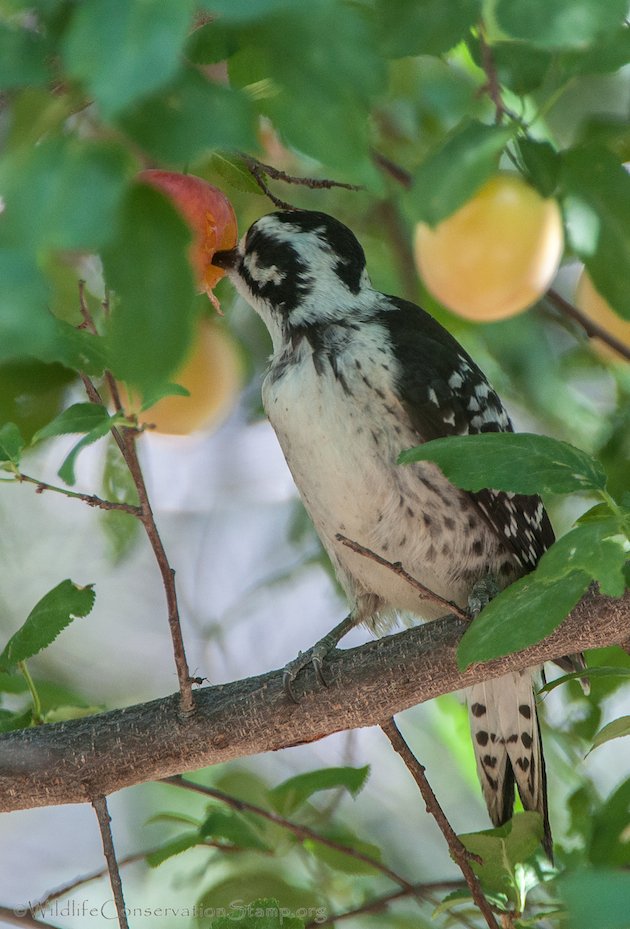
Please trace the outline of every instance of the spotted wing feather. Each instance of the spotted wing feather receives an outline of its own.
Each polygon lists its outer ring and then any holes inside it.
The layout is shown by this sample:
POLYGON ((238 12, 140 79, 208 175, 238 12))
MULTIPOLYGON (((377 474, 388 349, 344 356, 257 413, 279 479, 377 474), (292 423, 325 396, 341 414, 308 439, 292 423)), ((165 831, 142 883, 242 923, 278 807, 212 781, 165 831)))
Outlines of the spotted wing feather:
MULTIPOLYGON (((499 397, 489 384, 483 373, 458 342, 426 312, 413 304, 389 297, 393 309, 387 318, 388 331, 401 365, 399 392, 421 442, 448 436, 513 431, 512 423, 499 397)), ((512 494, 489 489, 470 494, 485 521, 512 552, 523 574, 533 569, 543 553, 554 540, 552 527, 539 497, 512 494)))
MULTIPOLYGON (((389 330, 403 374, 398 389, 420 440, 425 441, 446 436, 513 431, 513 426, 498 396, 475 363, 455 340, 434 320, 413 304, 392 300, 395 307, 388 321, 389 330)), ((544 762, 531 673, 526 670, 476 685, 468 691, 469 714, 479 778, 490 815, 494 825, 501 825, 512 816, 515 782, 525 809, 538 811, 543 819, 545 833, 544 846, 551 858, 552 843, 548 820, 544 762)), ((532 570, 544 552, 554 540, 553 530, 540 498, 486 489, 469 494, 491 531, 500 537, 515 558, 515 576, 532 570)))

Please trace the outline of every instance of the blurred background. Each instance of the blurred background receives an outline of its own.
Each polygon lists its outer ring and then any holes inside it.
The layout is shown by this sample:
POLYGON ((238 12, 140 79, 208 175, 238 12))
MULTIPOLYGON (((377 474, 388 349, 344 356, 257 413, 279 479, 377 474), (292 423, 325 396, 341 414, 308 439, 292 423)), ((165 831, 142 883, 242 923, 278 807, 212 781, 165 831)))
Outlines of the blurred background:
MULTIPOLYGON (((260 386, 271 344, 262 324, 223 280, 215 290, 225 315, 219 318, 205 296, 197 297, 197 309, 213 332, 212 350, 225 375, 200 391, 209 411, 204 427, 182 436, 146 432, 137 444, 157 523, 176 576, 190 671, 215 685, 283 666, 343 618, 347 608, 296 492, 276 439, 261 410, 260 386)), ((255 118, 254 156, 291 175, 357 182, 362 190, 313 189, 266 178, 276 195, 298 206, 330 212, 353 228, 366 250, 374 287, 422 303, 462 342, 503 398, 517 429, 554 435, 600 458, 610 475, 609 491, 618 497, 630 490, 630 370, 627 363, 545 299, 520 316, 483 326, 456 317, 431 296, 417 274, 412 248, 416 208, 389 170, 333 153, 327 163, 321 146, 292 143, 286 125, 276 128, 262 106, 255 118)), ((0 487, 0 642, 5 643, 43 594, 65 577, 96 586, 96 606, 28 664, 46 706, 120 707, 170 694, 177 689, 163 591, 150 546, 132 518, 103 512, 24 483, 0 487)), ((314 743, 208 770, 199 779, 253 801, 293 774, 333 765, 371 766, 368 781, 355 800, 340 791, 320 793, 308 805, 308 823, 353 842, 377 843, 387 865, 415 882, 458 878, 456 870, 407 773, 379 730, 360 729, 314 743)), ((628 688, 620 678, 600 678, 587 699, 573 681, 541 699, 551 813, 561 863, 629 864, 630 760, 626 739, 612 741, 586 756, 594 734, 603 724, 628 711, 628 688)), ((148 911, 133 914, 132 925, 164 929, 194 923, 186 908, 201 899, 217 907, 246 896, 281 896, 297 905, 324 899, 342 912, 392 888, 385 878, 347 866, 338 868, 287 843, 274 857, 194 847, 152 869, 142 860, 124 867, 126 903, 148 911), (182 907, 177 917, 156 913, 160 906, 182 907)), ((369 103, 371 145, 405 171, 411 171, 468 115, 491 121, 494 104, 482 91, 485 80, 471 47, 460 41, 449 54, 407 51, 387 62, 386 78, 369 103)), ((576 144, 591 131, 611 142, 620 163, 627 159, 630 67, 576 66, 580 50, 542 50, 528 65, 502 47, 500 74, 509 106, 519 106, 543 138, 560 150, 576 144)), ((79 805, 11 813, 0 816, 0 905, 15 907, 32 903, 69 881, 102 867, 102 850, 91 807, 79 805)), ((456 693, 405 712, 398 720, 458 834, 489 827, 474 767, 464 702, 456 693)), ((160 847, 207 808, 204 799, 159 783, 124 790, 109 799, 119 858, 160 847)), ((24 357, 0 361, 0 422, 14 421, 29 438, 65 406, 85 399, 80 381, 63 365, 24 357)), ((186 159, 164 156, 164 161, 210 181, 230 196, 242 235, 254 219, 275 207, 250 178, 238 178, 205 140, 186 159)), ((77 279, 84 278, 91 307, 104 299, 102 268, 94 254, 75 249, 46 258, 51 309, 66 321, 79 319, 77 279)), ((56 909, 41 917, 57 927, 110 926, 114 913, 106 877, 61 894, 56 909), (87 922, 82 901, 100 909, 87 922)), ((76 490, 124 499, 129 486, 109 438, 86 448, 78 460, 76 490)), ((0 97, 0 140, 13 167, 15 134, 42 112, 41 90, 19 88, 0 97)), ((77 439, 64 437, 38 444, 23 460, 24 472, 58 485, 57 470, 77 439)), ((186 53, 208 80, 225 84, 228 73, 205 23, 186 53)), ((54 125, 64 134, 101 137, 99 104, 89 103, 54 125)), ((575 495, 546 501, 557 535, 562 535, 593 502, 575 495)), ((377 918, 379 926, 429 926, 430 913, 407 901, 377 918)), ((572 304, 583 265, 570 245, 553 287, 572 304)), ((24 684, 5 682, 4 707, 12 711, 28 706, 24 684)), ((588 656, 592 665, 630 667, 630 658, 615 648, 588 656)), ((0 24, 13 26, 20 4, 0 4, 0 24)), ((144 143, 141 166, 161 162, 161 152, 144 143)), ((367 642, 369 633, 355 629, 341 647, 367 642)), ((297 89, 287 107, 301 108, 297 89)), ((364 916, 347 925, 376 925, 364 916)), ((304 47, 317 46, 309 32, 304 47)))

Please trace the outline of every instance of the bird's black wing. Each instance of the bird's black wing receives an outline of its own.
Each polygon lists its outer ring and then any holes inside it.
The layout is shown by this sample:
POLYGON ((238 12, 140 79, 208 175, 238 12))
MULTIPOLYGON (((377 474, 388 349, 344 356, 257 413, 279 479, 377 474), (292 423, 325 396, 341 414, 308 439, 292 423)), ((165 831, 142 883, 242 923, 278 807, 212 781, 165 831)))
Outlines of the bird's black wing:
MULTIPOLYGON (((390 310, 383 319, 396 356, 400 361, 397 386, 399 394, 419 438, 422 442, 442 437, 490 432, 514 431, 505 408, 483 373, 455 338, 425 311, 413 304, 394 297, 388 297, 390 310)), ((553 529, 539 497, 486 489, 470 494, 487 522, 513 552, 525 572, 533 569, 543 553, 554 541, 553 529)))

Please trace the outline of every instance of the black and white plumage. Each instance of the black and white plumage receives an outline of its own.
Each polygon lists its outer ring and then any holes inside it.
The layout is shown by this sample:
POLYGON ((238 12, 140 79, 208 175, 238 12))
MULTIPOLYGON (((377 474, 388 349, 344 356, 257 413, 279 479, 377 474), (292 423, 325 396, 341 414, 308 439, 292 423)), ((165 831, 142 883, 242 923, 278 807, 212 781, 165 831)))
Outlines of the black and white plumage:
MULTIPOLYGON (((264 320, 272 338, 273 352, 263 386, 263 402, 299 491, 351 603, 353 619, 380 633, 399 618, 432 619, 445 612, 390 570, 349 549, 336 539, 338 532, 392 562, 401 561, 406 571, 435 593, 466 608, 474 584, 491 574, 502 588, 532 569, 555 537, 540 498, 486 490, 470 494, 454 487, 434 464, 425 461, 402 467, 395 464, 401 450, 441 436, 513 430, 501 401, 473 360, 447 331, 418 306, 372 289, 362 249, 351 230, 325 213, 281 210, 256 220, 237 248, 214 257, 238 290, 264 320)), ((479 777, 492 821, 498 826, 512 815, 515 781, 525 808, 540 811, 545 822, 546 848, 550 851, 544 764, 530 671, 510 675, 469 688, 468 702, 479 777)))

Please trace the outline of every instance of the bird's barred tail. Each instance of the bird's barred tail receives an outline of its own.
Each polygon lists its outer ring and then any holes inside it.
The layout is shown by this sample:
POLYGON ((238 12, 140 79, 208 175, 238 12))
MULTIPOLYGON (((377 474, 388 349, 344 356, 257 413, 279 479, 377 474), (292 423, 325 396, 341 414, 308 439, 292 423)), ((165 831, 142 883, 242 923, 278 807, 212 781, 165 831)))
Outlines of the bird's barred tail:
POLYGON ((469 714, 478 773, 490 817, 495 826, 501 825, 512 816, 515 782, 525 810, 539 811, 543 819, 544 829, 543 847, 552 860, 552 838, 549 826, 545 766, 531 671, 511 673, 496 679, 475 685, 467 690, 469 714))

